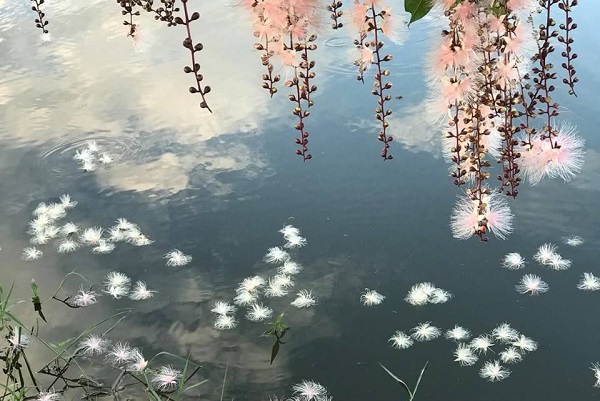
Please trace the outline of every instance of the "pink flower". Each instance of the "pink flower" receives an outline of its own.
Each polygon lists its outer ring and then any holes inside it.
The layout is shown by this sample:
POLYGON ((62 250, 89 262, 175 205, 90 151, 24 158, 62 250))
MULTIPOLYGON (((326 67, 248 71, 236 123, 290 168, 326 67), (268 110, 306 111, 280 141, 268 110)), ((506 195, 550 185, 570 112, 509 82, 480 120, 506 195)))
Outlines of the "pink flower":
POLYGON ((442 78, 442 90, 441 95, 444 100, 445 104, 453 104, 465 100, 472 89, 472 82, 470 77, 467 76, 457 81, 454 81, 447 77, 442 78))
POLYGON ((374 55, 372 50, 368 47, 362 47, 358 49, 360 57, 353 62, 358 66, 360 71, 363 72, 367 70, 372 64, 374 60, 374 55))
POLYGON ((479 200, 473 201, 470 197, 466 196, 459 199, 456 204, 451 217, 451 228, 454 237, 458 239, 467 239, 481 229, 480 223, 484 226, 498 238, 503 239, 512 232, 512 225, 513 215, 503 195, 493 191, 492 195, 485 195, 481 198, 484 205, 483 215, 478 213, 479 200))

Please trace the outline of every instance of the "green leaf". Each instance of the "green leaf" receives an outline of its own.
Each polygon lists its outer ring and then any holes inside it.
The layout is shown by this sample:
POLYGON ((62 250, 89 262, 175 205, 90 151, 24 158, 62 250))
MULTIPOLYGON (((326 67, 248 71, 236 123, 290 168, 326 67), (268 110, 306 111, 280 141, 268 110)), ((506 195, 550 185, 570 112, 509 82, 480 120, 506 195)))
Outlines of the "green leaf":
POLYGON ((433 6, 433 0, 405 0, 405 11, 411 13, 411 18, 409 22, 409 25, 416 21, 417 21, 427 15, 433 6))
POLYGON ((278 354, 280 347, 280 341, 278 340, 276 340, 272 348, 270 364, 272 365, 272 364, 274 360, 278 354))

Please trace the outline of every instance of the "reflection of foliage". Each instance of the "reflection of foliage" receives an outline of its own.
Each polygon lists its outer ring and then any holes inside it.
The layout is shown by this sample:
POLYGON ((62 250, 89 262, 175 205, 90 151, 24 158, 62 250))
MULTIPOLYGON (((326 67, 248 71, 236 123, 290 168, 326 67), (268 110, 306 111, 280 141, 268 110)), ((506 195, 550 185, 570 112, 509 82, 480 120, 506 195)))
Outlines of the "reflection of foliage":
POLYGON ((400 383, 407 393, 409 397, 409 401, 413 401, 424 373, 427 367, 428 363, 427 361, 422 369, 415 385, 412 391, 410 388, 404 381, 400 379, 389 370, 385 366, 380 363, 379 365, 394 379, 399 383, 400 383))
MULTIPOLYGON (((135 386, 143 388, 151 401, 180 400, 186 392, 206 382, 202 381, 191 384, 190 380, 196 376, 201 367, 187 358, 161 351, 149 360, 145 360, 140 349, 130 347, 125 343, 118 343, 108 351, 108 334, 128 316, 131 310, 124 310, 88 327, 76 336, 57 343, 46 342, 39 334, 38 321, 32 328, 28 328, 14 313, 12 308, 21 302, 13 302, 11 298, 13 291, 12 286, 6 295, 0 285, 0 359, 5 377, 0 384, 0 401, 34 399, 54 400, 75 392, 83 392, 83 399, 96 399, 106 397, 117 400, 124 391, 135 386), (51 360, 38 369, 34 368, 27 357, 30 341, 36 341, 53 354, 51 360), (100 367, 118 371, 118 375, 112 383, 104 384, 102 378, 91 377, 83 365, 96 369, 100 367), (174 365, 183 366, 180 371, 170 365, 156 366, 159 361, 172 360, 174 365), (118 364, 115 350, 118 346, 126 356, 121 355, 118 364), (108 358, 92 358, 103 353, 107 353, 108 358), (101 327, 110 325, 97 335, 95 334, 101 327), (31 391, 38 395, 31 396, 31 391)), ((45 317, 42 313, 42 302, 40 298, 38 285, 32 280, 32 302, 35 310, 45 322, 45 317)), ((75 275, 84 278, 76 273, 69 273, 61 283, 54 294, 59 292, 69 276, 75 275)))
POLYGON ((275 341, 272 347, 270 363, 271 365, 278 354, 280 348, 280 344, 284 344, 286 343, 280 340, 282 339, 290 328, 283 322, 284 313, 281 313, 273 322, 266 324, 272 327, 270 329, 264 332, 264 335, 271 335, 276 337, 275 341))

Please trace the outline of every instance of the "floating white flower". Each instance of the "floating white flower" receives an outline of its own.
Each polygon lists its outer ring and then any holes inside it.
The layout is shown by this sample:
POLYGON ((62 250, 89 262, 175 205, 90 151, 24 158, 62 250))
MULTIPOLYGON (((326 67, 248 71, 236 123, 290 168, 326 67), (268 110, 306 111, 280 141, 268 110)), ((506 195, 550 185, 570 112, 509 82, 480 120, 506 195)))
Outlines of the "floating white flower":
POLYGON ((112 365, 117 366, 121 366, 128 362, 132 354, 132 350, 127 342, 118 342, 112 346, 106 357, 107 362, 112 365))
POLYGON ((79 347, 85 355, 91 356, 96 354, 98 355, 104 353, 109 343, 107 340, 95 335, 90 335, 85 339, 80 342, 79 347))
POLYGON ((211 310, 211 312, 216 314, 219 315, 226 315, 235 313, 236 309, 237 308, 233 305, 229 304, 228 302, 218 301, 216 301, 214 306, 211 310))
POLYGON ((303 380, 301 383, 295 384, 292 388, 293 393, 298 396, 304 401, 320 400, 327 392, 326 388, 320 384, 316 382, 307 380, 303 380))
POLYGON ((129 239, 132 244, 139 247, 144 246, 150 245, 155 242, 154 241, 150 239, 145 235, 140 233, 140 234, 133 236, 129 236, 129 239))
POLYGON ((425 341, 429 341, 438 338, 441 334, 441 330, 436 327, 431 325, 430 322, 427 322, 419 324, 411 330, 413 332, 411 336, 417 341, 421 342, 425 341))
POLYGON ((273 248, 269 248, 267 253, 264 257, 264 260, 269 263, 282 263, 287 261, 291 258, 288 252, 279 247, 271 247, 273 248))
POLYGON ((499 361, 486 361, 481 368, 479 373, 481 377, 487 380, 492 382, 496 381, 500 381, 506 378, 510 375, 510 371, 502 366, 499 361))
POLYGON ((30 222, 29 223, 29 228, 28 233, 33 235, 41 233, 45 233, 44 232, 46 228, 50 223, 50 221, 46 215, 40 215, 30 222))
POLYGON ((296 262, 289 260, 288 260, 284 262, 283 266, 282 266, 278 268, 278 272, 281 274, 290 275, 294 275, 299 273, 303 269, 302 265, 296 262))
POLYGON ((254 293, 258 291, 265 283, 265 279, 260 276, 253 276, 244 279, 236 290, 237 293, 246 292, 254 293))
POLYGON ((104 292, 110 295, 114 298, 116 299, 120 299, 121 297, 126 296, 129 292, 129 287, 123 286, 110 286, 102 290, 104 292))
POLYGON ((74 157, 72 158, 82 163, 87 163, 92 162, 95 160, 95 156, 93 152, 86 148, 79 150, 76 151, 74 157))
POLYGON ((541 264, 547 264, 556 254, 557 247, 550 243, 545 243, 538 248, 538 250, 534 256, 534 259, 541 264))
POLYGON ((572 263, 571 260, 565 259, 560 256, 561 255, 556 254, 545 264, 547 265, 554 270, 565 270, 570 268, 572 263))
POLYGON ((147 284, 143 281, 137 281, 133 287, 132 291, 129 295, 129 298, 133 300, 145 300, 151 298, 157 291, 147 289, 147 284))
POLYGON ((133 230, 137 230, 139 231, 137 224, 131 222, 124 218, 118 218, 116 221, 116 228, 120 230, 127 231, 133 230))
POLYGON ((66 236, 72 235, 78 233, 79 231, 79 227, 70 221, 69 223, 67 223, 61 227, 61 233, 66 236))
POLYGON ((44 215, 46 214, 48 210, 48 206, 43 202, 40 202, 37 206, 32 213, 33 215, 37 216, 44 215))
POLYGON ((96 298, 98 294, 91 290, 85 290, 82 286, 76 295, 74 297, 72 303, 76 306, 81 307, 85 307, 97 303, 97 299, 96 298))
POLYGON ((500 360, 504 363, 514 363, 519 362, 521 361, 523 357, 520 353, 515 347, 512 346, 507 348, 499 354, 500 358, 500 360))
POLYGON ((459 343, 457 348, 454 352, 455 362, 459 362, 461 366, 470 366, 474 365, 477 361, 478 357, 468 345, 463 343, 459 343))
POLYGON ((80 237, 81 242, 87 245, 99 245, 101 238, 102 240, 103 229, 99 227, 91 227, 93 228, 88 228, 84 230, 80 237))
POLYGON ((34 401, 58 401, 62 399, 62 395, 53 391, 48 391, 50 392, 42 392, 38 393, 34 401))
POLYGON ((118 228, 117 226, 109 228, 108 233, 108 237, 109 241, 114 242, 118 242, 127 240, 127 236, 125 231, 118 228))
POLYGON ((392 343, 392 347, 394 348, 401 349, 406 349, 413 345, 413 341, 410 336, 406 335, 403 331, 396 331, 394 334, 388 341, 392 343))
POLYGON ((250 308, 246 314, 246 318, 251 321, 261 321, 271 317, 273 313, 273 310, 259 303, 255 303, 250 306, 250 308))
POLYGON ((516 340, 511 343, 511 345, 516 347, 518 348, 523 352, 529 352, 537 350, 538 344, 533 340, 523 335, 520 335, 516 340))
POLYGON ((237 322, 233 316, 225 315, 218 315, 216 319, 213 327, 218 330, 228 330, 233 328, 237 326, 237 322))
POLYGON ((130 357, 128 361, 127 368, 128 371, 137 372, 141 372, 145 370, 147 366, 148 362, 144 357, 140 349, 134 348, 131 352, 130 357))
POLYGON ((265 290, 264 295, 267 297, 282 297, 290 293, 289 292, 284 286, 283 286, 269 279, 269 281, 268 285, 265 290))
POLYGON ((283 246, 286 248, 300 248, 306 245, 307 241, 306 238, 304 238, 300 236, 290 236, 286 238, 287 240, 286 244, 283 246))
POLYGON ((163 258, 167 259, 166 265, 171 267, 175 267, 182 266, 189 264, 192 260, 192 256, 184 254, 182 251, 175 249, 166 254, 163 258))
POLYGON ((287 238, 300 235, 300 230, 297 228, 291 225, 286 225, 279 231, 287 240, 287 238))
POLYGON ((86 161, 82 164, 80 165, 80 169, 85 172, 91 172, 96 170, 97 169, 97 165, 92 161, 86 161))
POLYGON ((308 290, 304 289, 297 293, 297 297, 292 303, 291 301, 291 305, 300 308, 306 308, 314 306, 316 304, 316 300, 313 296, 311 290, 308 290))
POLYGON ((42 245, 47 244, 50 239, 50 237, 43 232, 39 232, 34 235, 30 238, 30 243, 36 245, 42 245))
POLYGON ((99 241, 98 245, 92 248, 93 253, 100 254, 107 254, 111 252, 115 249, 115 245, 112 243, 102 239, 102 240, 99 241))
POLYGON ((98 160, 101 164, 106 165, 112 164, 114 160, 113 160, 112 156, 108 153, 104 152, 98 159, 98 160))
POLYGON ((360 297, 360 301, 361 301, 363 305, 368 306, 378 305, 382 303, 385 298, 386 297, 374 290, 370 290, 366 287, 365 292, 361 293, 360 297))
POLYGON ((115 286, 123 286, 128 287, 131 281, 129 277, 122 273, 118 272, 111 272, 109 273, 108 273, 106 278, 104 282, 104 286, 108 287, 115 286))
POLYGON ((166 391, 175 389, 178 385, 182 373, 170 366, 162 366, 159 370, 152 378, 152 382, 156 387, 158 389, 162 391, 166 391))
POLYGON ((455 324, 454 328, 450 329, 445 332, 445 338, 450 340, 459 341, 467 340, 471 335, 470 331, 463 327, 455 324))
POLYGON ((515 286, 516 291, 522 294, 536 295, 547 292, 549 288, 548 284, 541 280, 539 276, 531 274, 525 274, 521 279, 519 284, 515 286))
POLYGON ((237 305, 242 306, 250 305, 251 304, 257 299, 257 295, 246 291, 247 292, 238 292, 234 299, 234 303, 237 305))
POLYGON ((65 194, 61 196, 60 195, 59 201, 60 199, 60 203, 64 209, 70 209, 75 207, 78 203, 77 201, 73 201, 70 196, 71 195, 65 194))
POLYGON ((492 336, 496 339, 504 343, 510 342, 518 338, 519 334, 517 330, 511 327, 509 323, 503 323, 498 326, 492 331, 492 336))
POLYGON ((514 252, 512 253, 508 253, 504 258, 502 261, 502 265, 503 267, 511 270, 515 270, 523 268, 525 265, 525 259, 518 253, 514 252))
POLYGON ((57 237, 60 234, 61 230, 60 228, 54 225, 49 225, 45 227, 44 233, 47 237, 52 239, 57 237))
POLYGON ((469 346, 475 351, 480 354, 486 354, 487 352, 494 344, 489 337, 490 336, 485 335, 482 335, 475 338, 470 342, 469 346))
POLYGON ((572 236, 564 237, 563 240, 563 242, 567 245, 575 247, 580 245, 584 243, 584 239, 583 238, 579 236, 574 235, 572 236))
POLYGON ((592 363, 592 365, 590 369, 594 372, 594 376, 596 380, 594 387, 600 387, 600 363, 596 362, 597 363, 592 363))
POLYGON ((66 207, 61 204, 60 204, 53 203, 48 206, 46 214, 51 221, 53 222, 66 216, 66 207))
POLYGON ((588 291, 595 291, 600 290, 600 278, 599 278, 595 276, 591 273, 583 273, 582 278, 578 284, 577 283, 577 288, 581 290, 588 291))
POLYGON ((22 258, 23 260, 30 261, 36 260, 42 257, 43 256, 43 252, 34 247, 28 247, 23 249, 22 258))
POLYGON ((282 274, 278 274, 269 279, 269 284, 273 283, 273 285, 280 286, 286 288, 290 288, 294 286, 294 283, 291 276, 289 275, 282 274))
POLYGON ((436 288, 433 292, 429 299, 429 302, 433 304, 440 304, 445 303, 452 298, 452 294, 449 292, 445 290, 438 288, 436 288))
POLYGON ((92 153, 96 153, 100 151, 100 147, 99 146, 95 140, 89 140, 87 143, 87 150, 92 153))
POLYGON ((404 300, 414 306, 426 305, 429 301, 429 297, 432 295, 436 288, 432 283, 427 282, 419 283, 412 286, 404 300))

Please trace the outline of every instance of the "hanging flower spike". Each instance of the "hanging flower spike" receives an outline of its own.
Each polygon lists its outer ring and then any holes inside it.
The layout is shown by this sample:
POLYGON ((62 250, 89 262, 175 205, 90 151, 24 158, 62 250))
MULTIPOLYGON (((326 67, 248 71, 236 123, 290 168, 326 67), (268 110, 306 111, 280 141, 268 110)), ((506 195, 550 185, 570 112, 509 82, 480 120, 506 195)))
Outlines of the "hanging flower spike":
POLYGON ((117 0, 117 2, 122 8, 122 15, 128 16, 128 21, 127 19, 123 21, 123 25, 129 27, 127 37, 131 37, 135 40, 137 32, 138 25, 133 22, 133 17, 141 15, 139 11, 134 11, 136 5, 135 0, 117 0))
POLYGON ((193 73, 196 81, 196 86, 189 86, 189 92, 193 94, 198 92, 201 96, 202 100, 200 103, 200 107, 207 110, 212 113, 212 111, 208 105, 205 97, 211 90, 210 86, 206 86, 202 89, 201 82, 203 79, 203 75, 199 73, 200 68, 200 64, 196 63, 195 57, 195 53, 202 51, 203 47, 202 43, 193 44, 191 34, 190 23, 200 18, 199 12, 194 12, 190 18, 188 11, 187 4, 188 0, 181 0, 183 5, 185 21, 180 17, 176 17, 174 21, 177 25, 186 25, 187 36, 183 42, 183 46, 189 50, 191 55, 192 67, 186 66, 183 68, 185 73, 193 73))
POLYGON ((577 0, 561 0, 557 7, 565 12, 565 22, 559 25, 560 29, 565 32, 564 36, 559 36, 558 41, 564 44, 565 50, 560 54, 567 60, 562 63, 562 67, 568 72, 568 78, 563 78, 563 83, 569 87, 569 94, 577 96, 574 89, 574 86, 578 79, 575 75, 576 71, 572 65, 572 61, 577 58, 577 54, 572 52, 571 45, 574 41, 570 33, 577 28, 577 24, 572 22, 574 21, 570 15, 572 7, 577 6, 578 2, 577 0))
POLYGON ((155 14, 154 16, 155 20, 159 20, 167 23, 168 28, 177 25, 174 21, 174 13, 181 11, 176 5, 176 0, 161 0, 162 5, 156 8, 153 8, 153 0, 135 0, 138 4, 142 6, 145 11, 150 12, 155 14))
POLYGON ((42 39, 47 42, 50 38, 49 30, 46 28, 49 23, 47 20, 44 20, 45 14, 40 7, 43 3, 44 5, 44 0, 31 0, 29 1, 36 3, 30 8, 38 14, 38 16, 35 20, 36 27, 42 30, 42 39))
POLYGON ((260 42, 254 44, 255 49, 263 52, 261 55, 261 64, 267 68, 267 73, 262 75, 263 82, 262 87, 270 92, 271 98, 278 91, 274 84, 280 81, 280 75, 273 74, 274 67, 271 60, 275 53, 274 47, 280 39, 279 34, 264 12, 264 8, 261 2, 255 1, 250 5, 255 16, 253 25, 254 27, 254 36, 258 38, 260 42))
POLYGON ((343 23, 338 20, 343 16, 343 11, 340 10, 343 5, 342 1, 336 0, 332 0, 331 4, 327 4, 326 8, 331 14, 330 16, 333 21, 332 29, 336 30, 343 27, 343 23))

